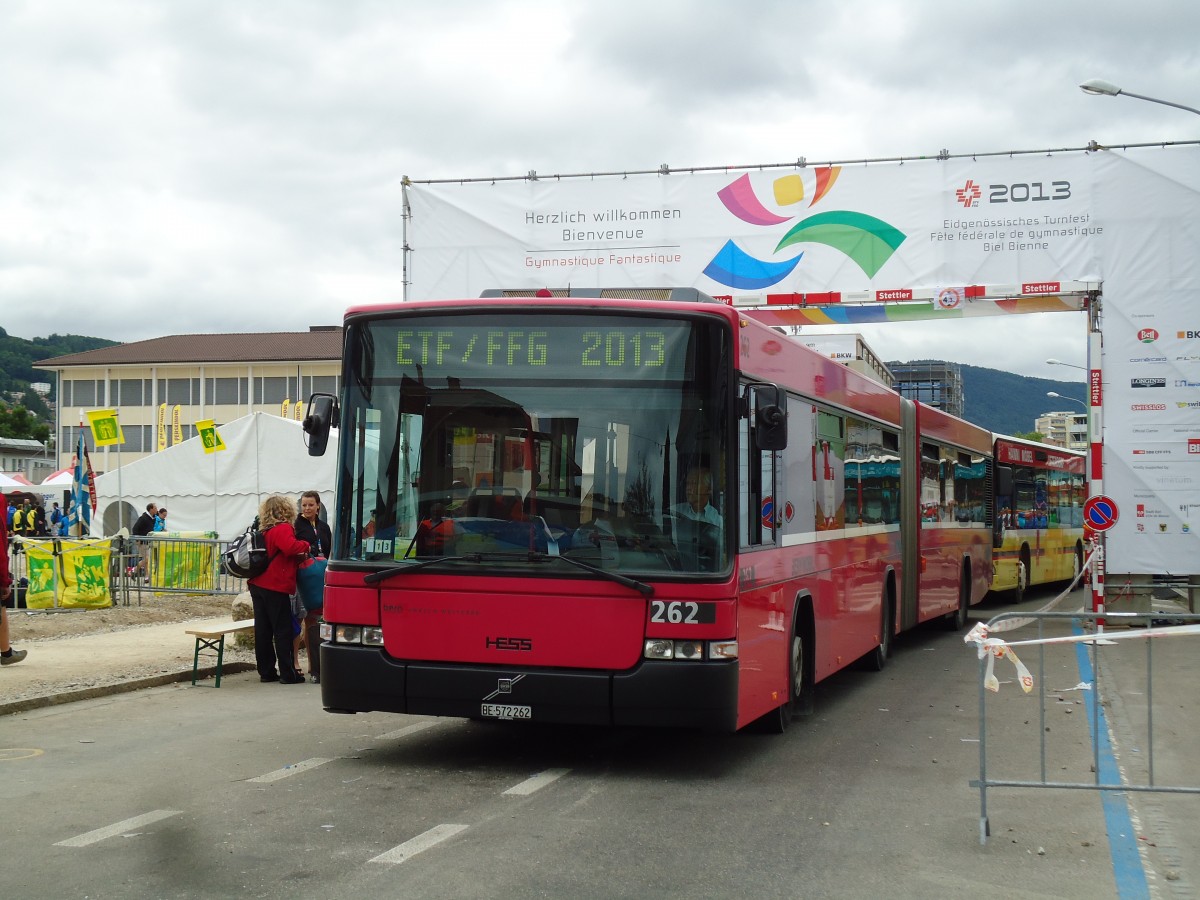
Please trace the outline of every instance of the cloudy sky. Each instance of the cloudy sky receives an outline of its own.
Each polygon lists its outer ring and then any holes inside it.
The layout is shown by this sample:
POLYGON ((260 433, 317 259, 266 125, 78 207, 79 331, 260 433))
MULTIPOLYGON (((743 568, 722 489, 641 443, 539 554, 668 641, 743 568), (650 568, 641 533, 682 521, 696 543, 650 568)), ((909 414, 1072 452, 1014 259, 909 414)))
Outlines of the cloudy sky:
MULTIPOLYGON (((512 175, 763 163, 977 152, 1196 139, 1200 121, 1190 113, 1125 97, 1090 97, 1076 85, 1100 77, 1135 92, 1200 107, 1200 5, 1182 0, 1128 4, 1046 0, 881 2, 546 0, 523 2, 356 0, 253 2, 217 0, 0 0, 0 327, 24 338, 71 332, 127 341, 177 333, 298 329, 337 322, 348 304, 400 298, 402 273, 399 179, 512 175)), ((1044 366, 1046 356, 1084 363, 1084 322, 1070 313, 1020 323, 959 324, 955 350, 928 325, 889 326, 866 334, 884 358, 935 356, 1069 380, 1075 370, 1044 366), (997 341, 998 328, 1020 328, 997 341)))

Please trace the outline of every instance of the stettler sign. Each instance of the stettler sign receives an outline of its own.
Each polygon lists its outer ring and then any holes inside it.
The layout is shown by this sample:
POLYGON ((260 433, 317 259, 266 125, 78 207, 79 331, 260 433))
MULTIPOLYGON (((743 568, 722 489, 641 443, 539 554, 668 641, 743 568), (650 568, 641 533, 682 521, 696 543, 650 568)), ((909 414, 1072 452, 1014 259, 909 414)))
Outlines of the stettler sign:
POLYGON ((1103 431, 1093 435, 1093 475, 1103 471, 1102 491, 1133 514, 1116 520, 1108 533, 1107 571, 1134 574, 1195 572, 1200 556, 1200 306, 1200 145, 1107 148, 805 166, 802 161, 775 166, 561 176, 405 182, 406 298, 474 296, 493 286, 694 286, 778 324, 877 322, 1079 308, 1084 297, 1093 298, 1091 351, 1093 423, 1103 431))

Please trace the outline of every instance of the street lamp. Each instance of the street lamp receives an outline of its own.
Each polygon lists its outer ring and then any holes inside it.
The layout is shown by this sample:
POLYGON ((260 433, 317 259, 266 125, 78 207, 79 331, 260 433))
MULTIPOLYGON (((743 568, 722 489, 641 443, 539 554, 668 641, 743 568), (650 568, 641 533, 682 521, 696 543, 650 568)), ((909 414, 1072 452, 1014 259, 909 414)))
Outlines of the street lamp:
POLYGON ((1099 79, 1092 79, 1079 85, 1080 89, 1088 94, 1095 95, 1116 96, 1121 95, 1169 106, 1191 112, 1200 115, 1200 109, 1198 109, 1177 103, 1139 94, 1124 90, 1117 86, 1099 79))
POLYGON ((1076 398, 1073 398, 1062 395, 1054 391, 1050 391, 1045 394, 1049 397, 1061 399, 1066 399, 1079 404, 1086 410, 1088 410, 1088 405, 1083 401, 1076 398))
POLYGON ((1049 358, 1044 361, 1048 365, 1058 365, 1071 367, 1086 371, 1087 371, 1087 367, 1069 363, 1053 358, 1049 358))

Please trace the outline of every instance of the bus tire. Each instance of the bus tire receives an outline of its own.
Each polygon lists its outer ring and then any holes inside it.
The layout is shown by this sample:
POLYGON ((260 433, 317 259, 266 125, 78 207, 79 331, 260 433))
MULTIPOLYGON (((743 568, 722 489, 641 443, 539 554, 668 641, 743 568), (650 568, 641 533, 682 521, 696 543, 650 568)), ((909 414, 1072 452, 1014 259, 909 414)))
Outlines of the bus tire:
POLYGON ((1010 603, 1015 605, 1024 602, 1029 587, 1030 567, 1030 559, 1028 547, 1024 545, 1020 549, 1017 571, 1017 582, 1012 592, 1010 603))
POLYGON ((882 671, 885 667, 890 656, 890 651, 894 630, 894 605, 891 592, 886 586, 883 594, 879 644, 862 658, 862 666, 869 671, 882 671))
POLYGON ((1084 560, 1084 555, 1083 548, 1081 543, 1077 543, 1073 555, 1073 566, 1072 579, 1071 583, 1076 587, 1082 586, 1083 582, 1081 575, 1083 570, 1084 560))
POLYGON ((971 582, 969 561, 964 566, 960 583, 959 603, 955 611, 948 613, 943 619, 943 623, 948 631, 958 632, 964 629, 968 621, 971 591, 971 582))
POLYGON ((791 633, 788 651, 788 700, 759 720, 760 728, 768 733, 781 734, 786 731, 791 722, 813 712, 813 646, 813 634, 811 618, 807 604, 798 600, 793 612, 791 633))

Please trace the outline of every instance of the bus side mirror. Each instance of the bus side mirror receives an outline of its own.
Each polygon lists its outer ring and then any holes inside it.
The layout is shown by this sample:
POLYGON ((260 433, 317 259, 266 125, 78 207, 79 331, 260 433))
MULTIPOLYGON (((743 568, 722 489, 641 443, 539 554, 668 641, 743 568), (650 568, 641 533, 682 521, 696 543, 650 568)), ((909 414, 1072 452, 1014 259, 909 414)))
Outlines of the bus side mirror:
POLYGON ((317 393, 310 396, 308 407, 309 411, 302 423, 303 429, 308 436, 308 450, 310 456, 322 456, 326 452, 330 431, 338 412, 336 398, 331 394, 317 393))
POLYGON ((787 443, 787 428, 786 395, 780 387, 775 385, 761 385, 756 387, 754 394, 755 406, 755 440, 759 449, 772 452, 785 450, 787 443))

